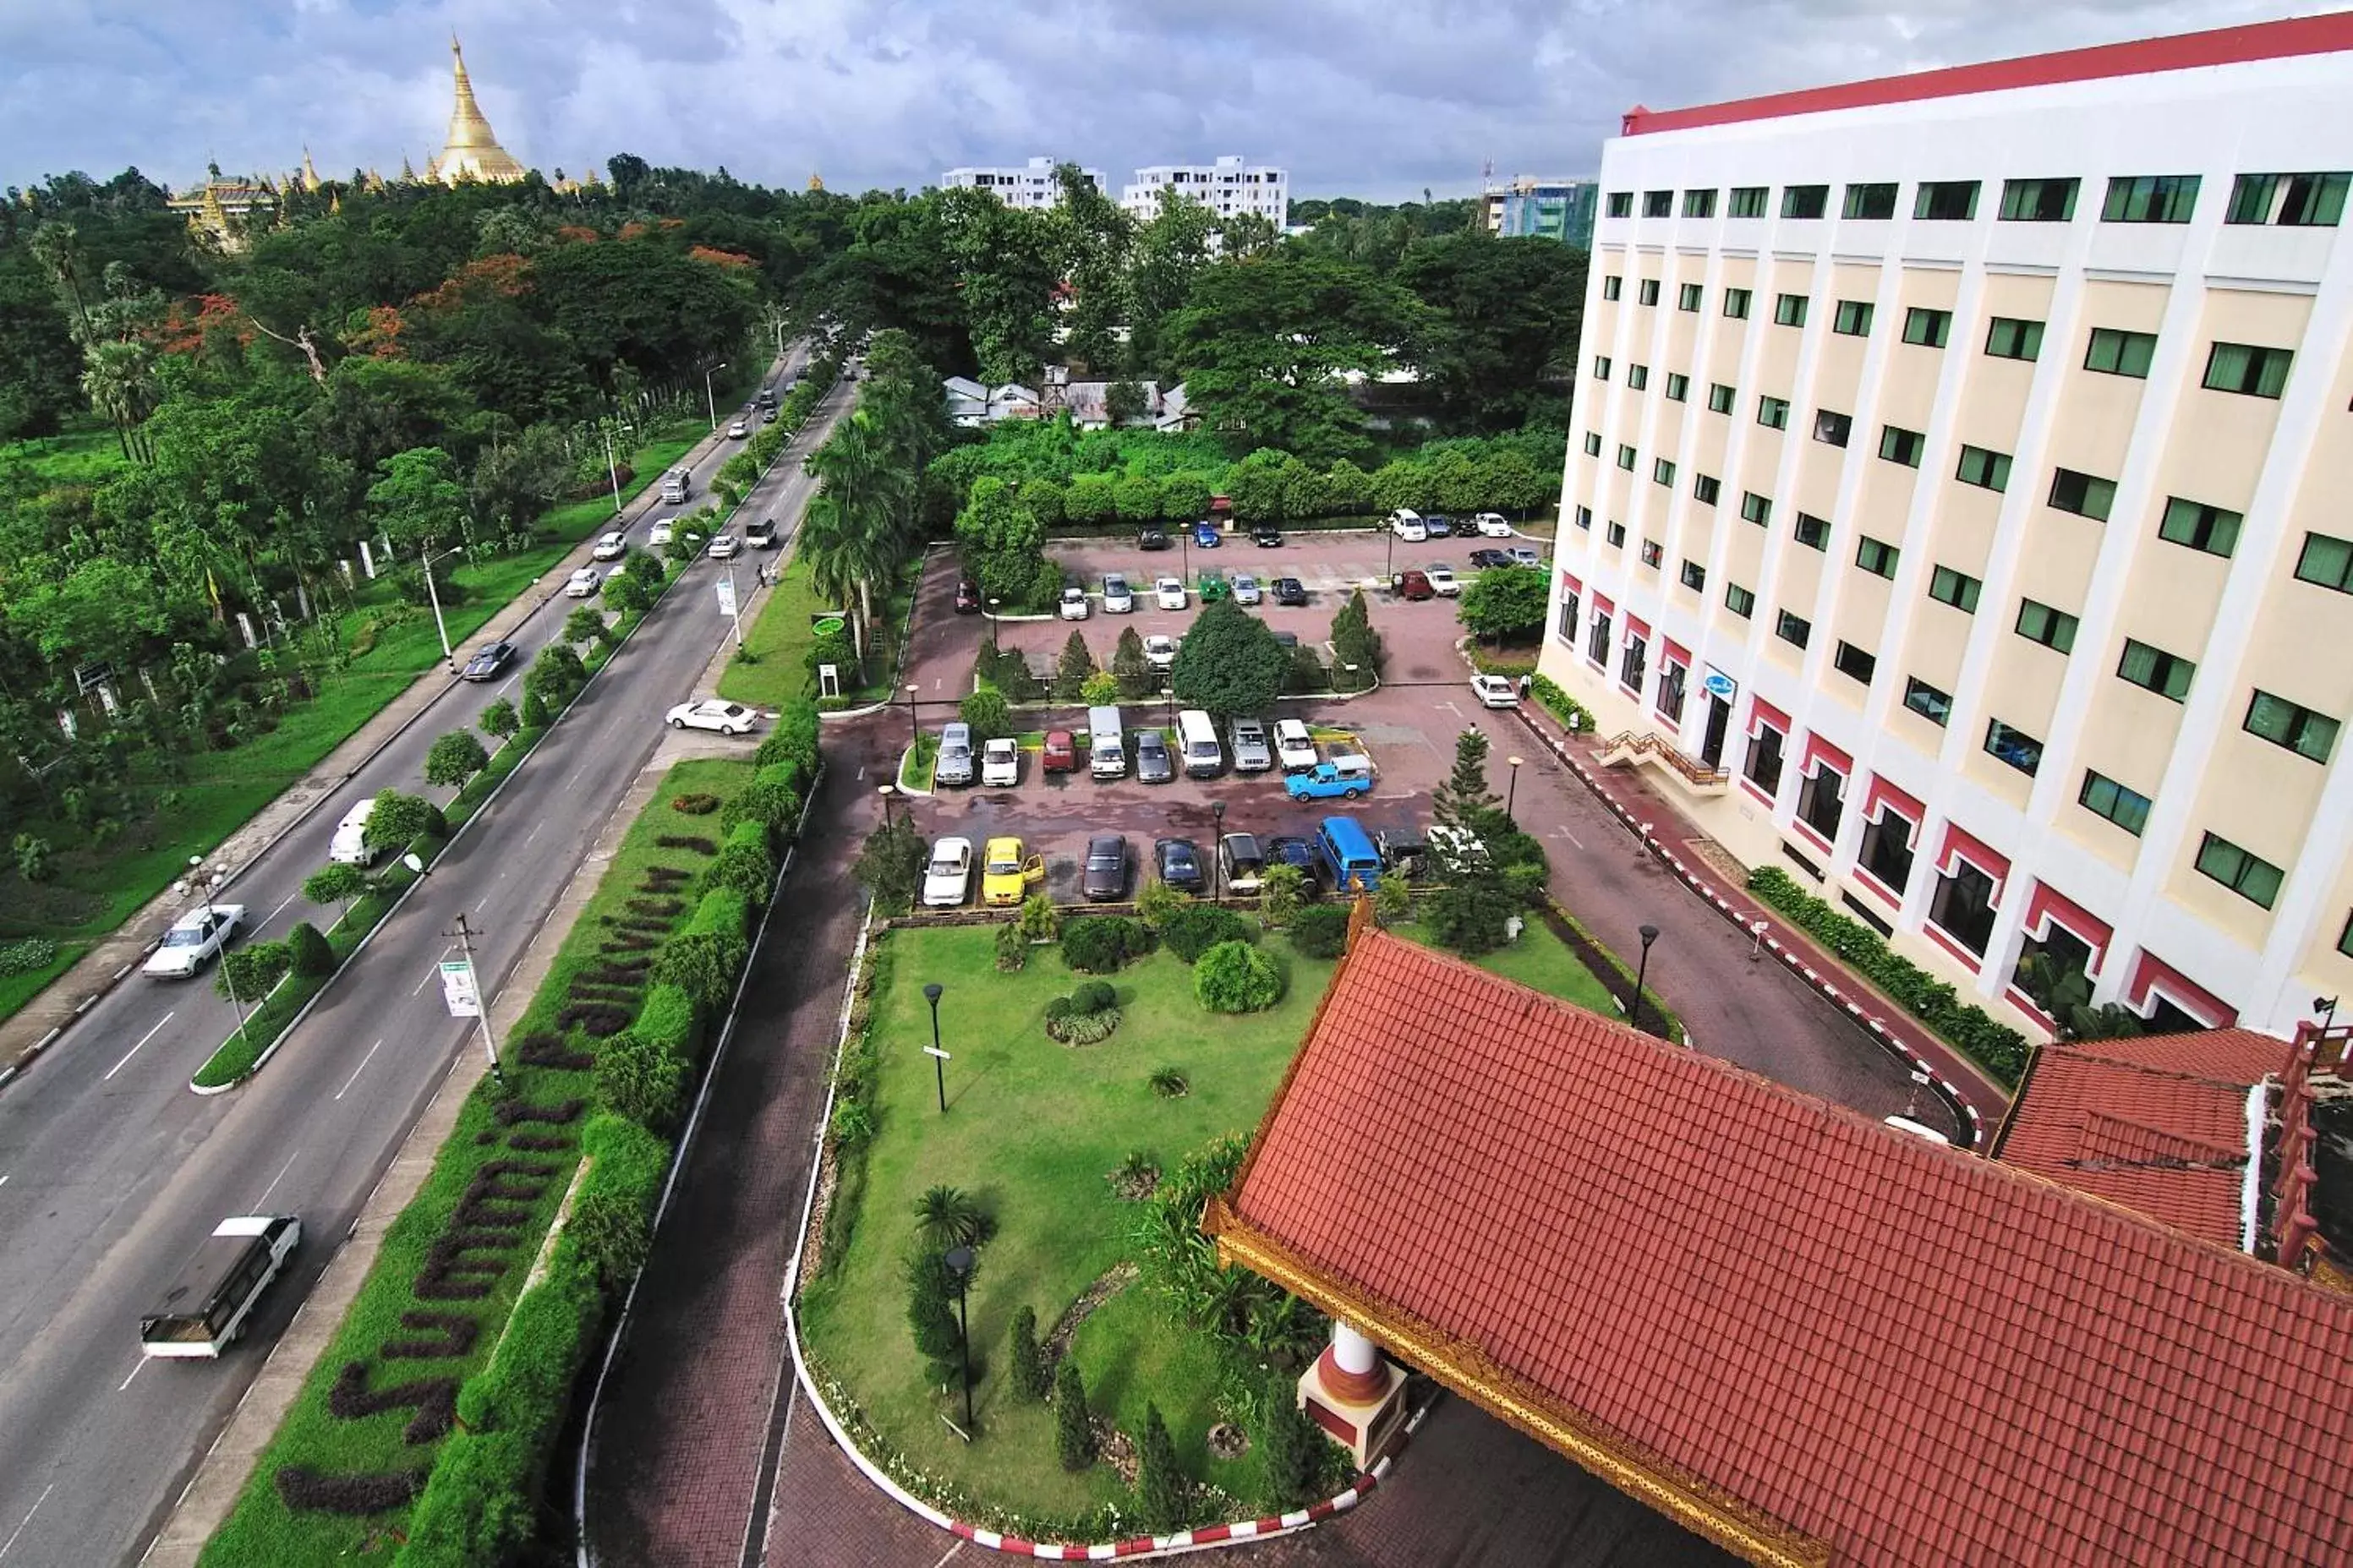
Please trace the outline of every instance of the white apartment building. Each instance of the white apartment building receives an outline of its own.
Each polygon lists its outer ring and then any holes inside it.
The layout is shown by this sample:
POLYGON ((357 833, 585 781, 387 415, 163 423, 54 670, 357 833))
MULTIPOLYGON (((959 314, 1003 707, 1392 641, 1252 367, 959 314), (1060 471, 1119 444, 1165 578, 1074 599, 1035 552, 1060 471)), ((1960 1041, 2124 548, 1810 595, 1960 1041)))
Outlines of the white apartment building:
MULTIPOLYGON (((1060 205, 1063 196, 1055 172, 1060 161, 1046 157, 1033 157, 1021 166, 965 166, 944 171, 940 178, 941 189, 969 188, 983 190, 997 197, 1004 205, 1029 210, 1048 210, 1060 205)), ((1098 191, 1106 190, 1106 175, 1100 169, 1082 168, 1082 175, 1098 191)))
POLYGON ((1672 111, 1633 111, 1606 149, 1544 672, 1592 709, 1614 755, 1653 765, 1697 821, 1746 864, 1777 866, 2011 1024, 2042 1029, 2014 975, 2027 952, 2082 964, 2094 993, 2170 1027, 2240 1024, 2284 1034, 2321 998, 2353 994, 2353 241, 2343 226, 2353 150, 2353 14, 2340 13, 1672 111))
POLYGON ((1241 156, 1219 156, 1212 165, 1156 165, 1136 169, 1134 180, 1123 188, 1120 205, 1142 221, 1156 216, 1166 194, 1173 193, 1189 197, 1220 218, 1248 214, 1265 217, 1280 229, 1288 223, 1288 177, 1285 169, 1247 163, 1241 156))

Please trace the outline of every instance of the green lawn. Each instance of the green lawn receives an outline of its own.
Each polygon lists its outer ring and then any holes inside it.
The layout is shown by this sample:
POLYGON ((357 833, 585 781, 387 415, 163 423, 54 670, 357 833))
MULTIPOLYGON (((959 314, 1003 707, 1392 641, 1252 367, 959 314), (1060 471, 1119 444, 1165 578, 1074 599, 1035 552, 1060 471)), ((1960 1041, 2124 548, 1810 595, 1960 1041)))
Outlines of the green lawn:
POLYGON ((115 432, 103 426, 0 445, 0 473, 14 468, 24 468, 50 482, 96 486, 129 468, 115 432))
MULTIPOLYGON (((822 601, 810 584, 807 566, 797 554, 786 567, 754 623, 746 628, 744 647, 723 668, 717 687, 720 696, 752 705, 772 707, 813 691, 813 679, 804 664, 813 614, 839 607, 822 601)), ((861 688, 844 691, 842 707, 862 706, 890 699, 898 659, 898 645, 914 591, 917 574, 913 571, 879 616, 865 664, 874 678, 861 688)))
MULTIPOLYGON (((1474 960, 1481 966, 1505 978, 1566 1000, 1606 1017, 1620 1018, 1623 1016, 1605 986, 1548 927, 1537 920, 1525 926, 1516 942, 1474 960)), ((1427 929, 1417 922, 1396 928, 1396 935, 1434 947, 1427 929)))

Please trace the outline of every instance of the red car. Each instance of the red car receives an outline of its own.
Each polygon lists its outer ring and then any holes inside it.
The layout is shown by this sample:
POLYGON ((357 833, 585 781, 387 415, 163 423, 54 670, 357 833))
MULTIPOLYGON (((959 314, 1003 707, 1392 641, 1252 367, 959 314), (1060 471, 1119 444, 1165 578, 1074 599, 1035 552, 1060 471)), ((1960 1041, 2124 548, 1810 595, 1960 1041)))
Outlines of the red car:
POLYGON ((955 595, 954 612, 960 615, 976 613, 982 608, 978 584, 975 579, 967 576, 959 578, 955 595))
POLYGON ((1393 584, 1396 596, 1405 601, 1422 601, 1436 597, 1436 591, 1424 571, 1409 569, 1398 574, 1393 584))
POLYGON ((1064 729, 1046 731, 1043 739, 1041 768, 1045 773, 1067 773, 1078 771, 1079 763, 1072 732, 1064 729))

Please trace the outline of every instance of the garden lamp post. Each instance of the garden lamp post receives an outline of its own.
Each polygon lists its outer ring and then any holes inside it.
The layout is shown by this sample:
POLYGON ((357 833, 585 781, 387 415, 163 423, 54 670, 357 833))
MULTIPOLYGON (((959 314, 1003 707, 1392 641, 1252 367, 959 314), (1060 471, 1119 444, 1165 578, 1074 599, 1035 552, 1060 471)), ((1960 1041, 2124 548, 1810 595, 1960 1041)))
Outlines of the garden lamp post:
POLYGON ((728 368, 728 362, 721 362, 706 370, 706 395, 709 406, 711 430, 716 431, 715 394, 713 386, 713 378, 718 371, 728 368))
POLYGON ((920 733, 917 707, 917 697, 920 690, 919 683, 910 682, 906 686, 911 731, 911 744, 919 755, 920 750, 920 733))
POLYGON ((1226 803, 1222 800, 1213 801, 1211 807, 1213 818, 1213 841, 1210 847, 1213 895, 1213 903, 1221 900, 1222 823, 1226 811, 1226 803))
POLYGON ((935 982, 924 985, 922 990, 930 1007, 933 1040, 932 1053, 935 1067, 935 1086, 940 1113, 944 1114, 947 1110, 944 1100, 944 1067, 946 1057, 940 1045, 939 1004, 944 988, 935 982))
POLYGON ((1345 671, 1348 679, 1348 689, 1352 690, 1356 689, 1356 679, 1361 668, 1357 664, 1351 662, 1342 664, 1342 668, 1345 671))
POLYGON ((1644 988, 1648 960, 1651 947, 1660 933, 1656 925, 1645 923, 1639 927, 1641 948, 1641 959, 1638 966, 1637 989, 1633 1005, 1632 1020, 1634 1028, 1641 1029, 1641 1013, 1645 997, 1644 988))
POLYGON ((894 826, 891 806, 893 799, 898 793, 894 785, 889 783, 885 783, 878 786, 877 793, 881 796, 885 818, 884 826, 886 830, 894 826))
POLYGON ((1524 759, 1515 755, 1505 759, 1510 771, 1507 785, 1506 817, 1513 818, 1517 773, 1524 763, 1524 759))
POLYGON ((992 596, 987 599, 988 617, 991 623, 990 639, 993 643, 999 632, 1001 622, 1001 615, 999 609, 1001 599, 996 596, 992 596))
POLYGON ((959 1354, 965 1420, 965 1428, 968 1435, 975 1427, 972 1405, 972 1387, 969 1365, 966 1287, 975 1267, 976 1258, 972 1247, 961 1246, 949 1249, 943 1261, 956 1283, 959 1325, 959 1354))
POLYGON ((1394 544, 1397 538, 1395 525, 1386 529, 1384 584, 1394 586, 1394 544))
POLYGON ((1189 566, 1189 552, 1190 529, 1187 527, 1179 531, 1181 570, 1184 581, 1188 586, 1193 583, 1189 566))

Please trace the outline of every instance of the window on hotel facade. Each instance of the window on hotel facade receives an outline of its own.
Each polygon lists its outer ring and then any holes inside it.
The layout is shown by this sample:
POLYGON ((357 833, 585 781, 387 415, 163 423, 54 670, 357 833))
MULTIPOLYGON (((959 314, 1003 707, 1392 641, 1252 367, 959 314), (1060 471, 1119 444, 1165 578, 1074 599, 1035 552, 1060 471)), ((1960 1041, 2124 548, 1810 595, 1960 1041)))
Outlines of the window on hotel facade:
POLYGON ((1997 719, 1989 720, 1984 747, 1989 754, 2029 775, 2038 773, 2043 744, 2037 739, 1997 719))
POLYGON ((1768 525, 1771 512, 1771 500, 1751 490, 1743 494, 1740 513, 1744 521, 1762 526, 1768 525))
POLYGON ((1776 296, 1774 321, 1777 325, 1801 328, 1805 325, 1809 301, 1807 296, 1794 293, 1780 293, 1776 296))
POLYGON ((1968 221, 1973 219, 1980 184, 1978 181, 1926 182, 1918 186, 1915 208, 1915 219, 1936 221, 1968 221))
POLYGON ((1632 445, 1620 444, 1617 452, 1617 466, 1623 470, 1630 472, 1635 468, 1638 456, 1636 448, 1632 445))
POLYGON ((2063 654, 2070 654, 2079 624, 2076 617, 2031 599, 2023 599, 2015 624, 2017 634, 2063 654))
POLYGON ((1777 795, 1784 765, 1786 739, 1782 731, 1768 725, 1760 725, 1749 741, 1744 760, 1744 775, 1767 796, 1777 795))
POLYGON ((1913 306, 1907 310, 1903 333, 1903 342, 1908 344, 1943 349, 1947 344, 1952 317, 1950 311, 1913 306))
POLYGON ((1840 335, 1868 336, 1873 315, 1873 305, 1868 301, 1840 300, 1835 307, 1832 331, 1840 335))
POLYGON ((1827 410, 1818 410, 1813 427, 1813 437, 1816 440, 1842 448, 1848 446, 1851 434, 1852 419, 1847 414, 1827 410))
POLYGON ((1979 580, 1942 565, 1934 568, 1928 592, 1931 598, 1968 613, 1974 613, 1978 606, 1982 585, 1979 580))
POLYGON ((1758 400, 1757 422, 1771 428, 1786 430, 1790 406, 1787 399, 1761 395, 1758 400))
POLYGON ((1724 292, 1724 315, 1732 319, 1746 319, 1750 312, 1753 291, 1746 288, 1727 287, 1724 292))
POLYGON ((1893 183, 1872 183, 1868 184, 1850 184, 1845 187, 1843 216, 1852 219, 1888 219, 1894 216, 1899 186, 1893 183))
POLYGON ((1623 524, 1612 520, 1605 525, 1605 541, 1611 548, 1621 548, 1626 539, 1626 531, 1623 524))
POLYGON ((1982 957, 1990 936, 1996 914, 1992 901, 1996 886, 1991 877, 1964 859, 1956 858, 1950 872, 1940 875, 1930 906, 1929 920, 1967 950, 1982 957))
POLYGON ((1875 655, 1842 639, 1836 645, 1832 666, 1841 673, 1866 686, 1870 684, 1875 673, 1875 655))
POLYGON ((1656 698, 1656 706, 1661 714, 1672 723, 1680 723, 1687 692, 1688 666, 1670 661, 1663 665, 1656 698))
POLYGON ((1683 194, 1682 216, 1687 218, 1709 218, 1715 215, 1716 191, 1713 188, 1685 190, 1683 194))
POLYGON ((1606 301, 1616 301, 1621 298, 1623 276, 1616 274, 1607 274, 1602 280, 1602 299, 1606 301))
POLYGON ((1629 217, 1632 216, 1633 196, 1631 192, 1612 192, 1607 194, 1605 200, 1606 216, 1612 218, 1629 217))
POLYGON ((1584 450, 1588 456, 1598 458, 1601 453, 1602 440, 1599 431, 1588 431, 1584 437, 1584 450))
POLYGON ((1715 477, 1704 475, 1695 475, 1693 490, 1694 499, 1703 504, 1716 505, 1720 493, 1720 483, 1715 477))
POLYGON ((1669 372, 1665 383, 1665 395, 1668 400, 1679 402, 1687 401, 1689 380, 1687 376, 1677 373, 1669 372))
POLYGON ((1638 363, 1630 363, 1624 383, 1630 390, 1641 391, 1647 388, 1649 366, 1638 363))
POLYGON ((2054 509, 2105 521, 2110 517, 2115 497, 2116 482, 2062 468, 2055 470, 2048 503, 2054 509))
POLYGON ((2282 869, 2211 832, 2204 832, 2195 862, 2196 869, 2267 910, 2273 908, 2283 880, 2282 869))
POLYGON ((1883 428, 1878 454, 1882 458, 1917 468, 1920 465, 1925 446, 1925 437, 1922 433, 1887 425, 1883 428))
POLYGON ((1782 639, 1801 649, 1807 647, 1810 634, 1810 622, 1787 610, 1778 612, 1775 634, 1782 639))
POLYGON ((2095 327, 2091 333, 2084 365, 2087 370, 2141 379, 2147 378, 2158 338, 2153 334, 2095 327))
POLYGON ((2336 945, 2337 952, 2348 957, 2353 957, 2353 914, 2348 914, 2346 924, 2336 945))
POLYGON ((1737 584, 1727 584, 1725 598, 1725 606, 1735 615, 1745 619, 1753 617, 1756 601, 1754 592, 1737 584))
POLYGON ((1723 384, 1710 384, 1708 396, 1708 408, 1711 413, 1728 414, 1733 410, 1736 392, 1733 386, 1723 384))
POLYGON ((1906 708, 1941 728, 1948 723, 1952 703, 1950 694, 1915 677, 1908 678, 1903 700, 1906 708))
POLYGON ((2080 181, 2074 178, 2005 180, 2000 216, 2003 221, 2042 222, 2065 222, 2073 219, 2080 181))
POLYGON ((1672 216, 1673 192, 1670 190, 1644 191, 1642 197, 1643 217, 1665 217, 1672 216))
POLYGON ((1611 616, 1608 611, 1597 609, 1589 626, 1587 648, 1588 659, 1598 668, 1605 668, 1609 650, 1611 616))
POLYGON ((1704 566, 1697 561, 1686 559, 1681 564, 1679 576, 1683 585, 1696 592, 1704 592, 1706 574, 1704 566))
POLYGON ((1696 312, 1701 309, 1704 299, 1704 288, 1700 283, 1686 282, 1679 285, 1677 305, 1679 310, 1686 312, 1696 312))
POLYGON ((1661 567, 1662 557, 1662 548, 1660 542, 1645 539, 1641 544, 1639 552, 1641 563, 1645 567, 1655 569, 1661 567))
POLYGON ((2115 177, 2109 179, 2102 216, 2104 221, 2167 224, 2185 224, 2190 221, 2200 183, 2198 174, 2115 177))
POLYGON ((1883 805, 1879 817, 1865 827, 1859 856, 1862 868, 1885 887, 1900 895, 1905 890, 1915 857, 1909 842, 1917 824, 1892 806, 1883 805))
POLYGON ((1826 552, 1831 528, 1828 521, 1801 511, 1796 514, 1793 528, 1793 534, 1798 543, 1818 551, 1826 552))
POLYGON ((2121 679, 2179 702, 2185 701, 2196 669, 2194 662, 2128 637, 2126 641, 2117 671, 2121 679))
POLYGON ((2011 464, 2011 457, 1972 446, 1963 445, 1956 476, 1961 482, 1999 492, 2006 489, 2011 464))
POLYGON ((1574 509, 1573 517, 1574 526, 1582 531, 1590 531, 1592 521, 1592 512, 1590 507, 1580 504, 1574 509))
POLYGON ((1990 321, 1985 352, 1990 356, 2031 362, 2038 357, 2043 332, 2043 322, 1994 316, 1990 321))
POLYGON ((2294 574, 2298 580, 2353 595, 2353 542, 2315 532, 2307 532, 2294 574))
POLYGON ((1579 607, 1579 595, 1574 590, 1564 589, 1559 603, 1559 609, 1554 633, 1557 641, 1574 648, 1579 607))
POLYGON ((1834 842, 1842 821, 1843 803, 1841 793, 1846 783, 1845 775, 1833 767, 1820 763, 1802 779, 1795 815, 1825 840, 1834 842))
POLYGON ((1612 372, 1612 361, 1609 356, 1596 354, 1593 358, 1591 370, 1594 378, 1606 381, 1609 379, 1612 372))
POLYGON ((2158 530, 2159 539, 2225 558, 2232 556, 2243 520, 2241 513, 2177 497, 2168 497, 2158 530))
POLYGON ((1781 216, 1790 219, 1819 219, 1826 215, 1830 186, 1823 184, 1788 186, 1784 188, 1781 216))
POLYGON ((2078 795, 2079 805, 2137 837, 2144 831, 2151 804, 2150 799, 2094 771, 2087 770, 2078 795))
POLYGON ((1868 536, 1862 536, 1859 542, 1855 563, 1864 571, 1891 580, 1895 576, 1901 552, 1897 546, 1868 536))
POLYGON ((2243 174, 2236 177, 2225 223, 2235 225, 2274 225, 2284 226, 2336 226, 2341 222, 2349 184, 2353 184, 2353 173, 2243 174))
POLYGON ((2216 342, 2212 344, 2202 384, 2206 388, 2275 399, 2281 396, 2294 354, 2285 349, 2216 342))
POLYGON ((2337 720, 2259 689, 2254 692, 2243 724, 2247 731, 2313 761, 2327 763, 2339 728, 2337 720))
POLYGON ((1761 218, 1767 216, 1769 200, 1769 186, 1733 187, 1729 193, 1727 216, 1735 218, 1761 218))
POLYGON ((1643 689, 1646 675, 1647 641, 1641 637, 1630 635, 1622 650, 1620 664, 1620 683, 1639 694, 1643 689))
POLYGON ((1656 306, 1660 296, 1660 280, 1654 278, 1647 278, 1638 280, 1638 303, 1644 306, 1656 306))

